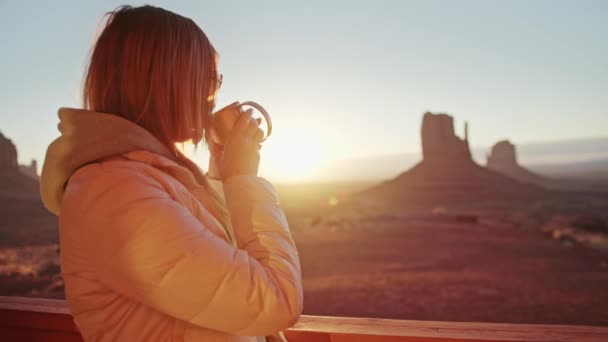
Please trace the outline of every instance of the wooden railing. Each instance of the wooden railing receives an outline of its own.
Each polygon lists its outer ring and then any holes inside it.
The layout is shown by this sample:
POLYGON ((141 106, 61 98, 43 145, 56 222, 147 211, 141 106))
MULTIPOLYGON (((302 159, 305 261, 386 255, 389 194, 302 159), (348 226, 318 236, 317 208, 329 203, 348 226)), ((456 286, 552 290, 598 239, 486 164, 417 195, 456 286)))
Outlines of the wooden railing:
MULTIPOLYGON (((298 323, 284 334, 290 342, 343 342, 349 341, 364 342, 400 342, 513 341, 608 341, 608 327, 552 325, 520 324, 472 323, 422 321, 383 319, 313 316, 303 315, 298 323)), ((83 342, 82 338, 71 316, 64 300, 59 300, 0 296, 0 341, 8 341, 83 342)))

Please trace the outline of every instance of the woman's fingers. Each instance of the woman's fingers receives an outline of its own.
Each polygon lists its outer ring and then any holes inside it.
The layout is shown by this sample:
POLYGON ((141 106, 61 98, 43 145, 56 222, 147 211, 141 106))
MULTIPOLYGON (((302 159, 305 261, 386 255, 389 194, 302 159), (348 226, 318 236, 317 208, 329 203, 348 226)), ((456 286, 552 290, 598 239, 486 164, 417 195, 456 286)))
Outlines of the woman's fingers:
POLYGON ((252 118, 253 109, 249 109, 239 116, 232 130, 231 134, 233 134, 253 143, 258 143, 262 141, 264 137, 264 132, 259 127, 262 122, 261 118, 252 118))
POLYGON ((260 158, 260 145, 252 139, 259 136, 259 130, 260 121, 252 117, 253 110, 250 109, 245 112, 240 114, 227 139, 225 144, 221 162, 221 169, 220 173, 223 181, 235 175, 257 175, 260 158))
POLYGON ((260 142, 263 137, 264 133, 263 132, 259 127, 257 120, 253 119, 251 119, 245 133, 246 138, 253 142, 260 142))
POLYGON ((257 126, 254 130, 253 137, 252 135, 252 140, 257 143, 261 142, 263 139, 265 134, 263 130, 258 127, 262 124, 262 120, 261 118, 257 118, 255 119, 257 126))
POLYGON ((253 111, 251 108, 244 113, 240 115, 239 116, 232 130, 235 133, 239 134, 243 134, 249 124, 253 111))
POLYGON ((261 142, 263 140, 264 136, 264 132, 259 128, 257 128, 254 135, 253 140, 255 142, 261 142))
POLYGON ((246 127, 244 132, 243 133, 246 139, 251 139, 255 133, 255 128, 256 130, 258 126, 256 120, 253 118, 249 118, 249 120, 246 127))

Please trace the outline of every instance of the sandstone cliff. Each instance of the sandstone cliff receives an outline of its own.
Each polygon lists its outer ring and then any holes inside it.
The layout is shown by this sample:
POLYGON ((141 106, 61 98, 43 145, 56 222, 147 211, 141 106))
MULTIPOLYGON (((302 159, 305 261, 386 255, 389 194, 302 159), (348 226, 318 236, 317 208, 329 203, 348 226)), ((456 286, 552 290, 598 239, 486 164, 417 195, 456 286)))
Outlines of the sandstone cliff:
POLYGON ((468 140, 468 128, 465 122, 465 135, 464 139, 459 138, 454 131, 454 121, 452 117, 446 114, 434 114, 427 111, 423 117, 421 132, 421 139, 423 159, 425 161, 437 163, 471 161, 471 155, 468 140))
POLYGON ((0 196, 7 197, 39 197, 39 183, 37 179, 36 167, 35 160, 27 169, 28 175, 25 174, 22 166, 18 164, 17 153, 16 147, 12 141, 0 133, 0 196), (33 170, 36 178, 32 173, 33 170))
POLYGON ((479 165, 472 160, 468 140, 468 134, 466 125, 464 140, 454 134, 453 118, 446 114, 435 114, 427 112, 423 116, 421 133, 423 160, 413 167, 394 178, 386 181, 361 193, 360 198, 366 199, 366 202, 378 202, 389 203, 399 206, 404 204, 425 206, 432 205, 479 203, 490 200, 518 201, 520 202, 538 197, 544 193, 543 189, 532 184, 524 184, 512 178, 479 165))
POLYGON ((6 138, 0 131, 0 170, 17 170, 18 168, 17 155, 17 151, 15 146, 10 139, 6 138))
POLYGON ((516 149, 515 145, 507 140, 503 140, 495 144, 492 148, 490 153, 487 158, 487 167, 490 169, 511 177, 524 183, 528 183, 537 184, 545 186, 549 186, 552 180, 530 171, 519 164, 517 160, 516 149))

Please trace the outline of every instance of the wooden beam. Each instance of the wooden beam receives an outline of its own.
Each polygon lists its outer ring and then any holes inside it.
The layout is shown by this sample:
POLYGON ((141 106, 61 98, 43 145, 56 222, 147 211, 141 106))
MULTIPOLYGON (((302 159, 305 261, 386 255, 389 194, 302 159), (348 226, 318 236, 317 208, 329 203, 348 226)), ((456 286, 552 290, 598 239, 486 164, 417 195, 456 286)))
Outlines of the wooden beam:
MULTIPOLYGON (((453 342, 526 341, 569 341, 592 342, 608 341, 608 327, 557 325, 484 323, 472 322, 446 322, 344 317, 316 316, 303 315, 297 324, 284 333, 290 342, 409 342, 453 342)), ((0 296, 0 340, 57 341, 76 342, 82 339, 64 300, 0 296)))
POLYGON ((483 341, 608 341, 608 327, 559 325, 522 324, 464 322, 445 322, 365 318, 356 318, 321 316, 302 316, 299 322, 289 330, 298 331, 308 331, 320 333, 328 333, 332 335, 331 341, 346 341, 354 335, 361 336, 350 341, 483 341), (381 338, 381 336, 390 337, 407 337, 411 339, 387 338, 381 338), (372 336, 376 339, 362 338, 366 335, 372 336), (349 334, 348 338, 342 337, 349 334))

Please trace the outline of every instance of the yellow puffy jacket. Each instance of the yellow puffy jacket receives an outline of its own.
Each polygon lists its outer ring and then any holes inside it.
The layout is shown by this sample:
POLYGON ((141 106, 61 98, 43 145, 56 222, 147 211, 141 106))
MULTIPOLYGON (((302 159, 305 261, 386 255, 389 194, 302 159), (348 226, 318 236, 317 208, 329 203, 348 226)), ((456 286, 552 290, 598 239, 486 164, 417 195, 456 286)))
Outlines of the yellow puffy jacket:
POLYGON ((303 295, 299 256, 273 185, 261 177, 238 176, 213 184, 224 199, 232 222, 225 230, 206 208, 209 198, 188 169, 178 164, 171 153, 145 129, 119 116, 63 107, 59 112, 61 136, 49 145, 41 173, 41 195, 45 206, 59 217, 61 272, 64 280, 67 303, 85 341, 264 341, 264 335, 272 335, 295 324, 302 313, 303 295))

